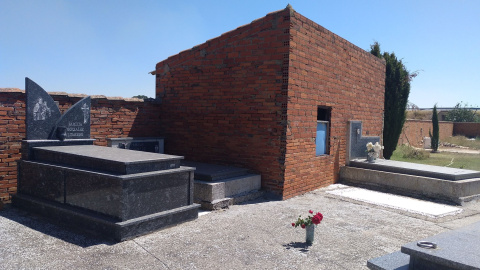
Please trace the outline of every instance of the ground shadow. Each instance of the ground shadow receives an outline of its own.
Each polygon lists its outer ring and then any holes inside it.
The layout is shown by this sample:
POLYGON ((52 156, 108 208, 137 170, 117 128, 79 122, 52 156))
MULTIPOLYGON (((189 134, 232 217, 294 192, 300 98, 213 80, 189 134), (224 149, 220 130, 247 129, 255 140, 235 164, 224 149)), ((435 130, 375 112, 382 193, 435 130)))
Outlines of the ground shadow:
POLYGON ((295 249, 301 252, 309 252, 309 247, 311 247, 311 244, 308 244, 304 242, 293 242, 283 245, 286 249, 295 249))
MULTIPOLYGON (((2 211, 0 211, 0 217, 8 219, 29 228, 64 241, 84 248, 87 247, 103 244, 108 245, 113 245, 116 243, 99 237, 95 237, 71 228, 68 228, 64 225, 55 222, 42 216, 36 215, 14 207, 10 205, 6 205, 2 211)), ((18 231, 22 230, 20 226, 17 227, 18 231)))

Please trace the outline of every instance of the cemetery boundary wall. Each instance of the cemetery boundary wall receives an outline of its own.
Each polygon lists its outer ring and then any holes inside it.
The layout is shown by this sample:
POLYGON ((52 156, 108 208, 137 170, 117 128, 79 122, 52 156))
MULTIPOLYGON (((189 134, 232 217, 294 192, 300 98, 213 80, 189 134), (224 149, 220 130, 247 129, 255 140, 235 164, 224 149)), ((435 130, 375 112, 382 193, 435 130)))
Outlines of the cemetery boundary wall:
POLYGON ((455 122, 454 124, 453 131, 453 135, 461 135, 472 138, 479 137, 480 137, 480 123, 466 122, 455 122))
MULTIPOLYGON (((96 139, 94 144, 103 146, 107 145, 107 138, 128 137, 153 137, 158 135, 157 125, 153 124, 159 122, 160 118, 158 111, 158 103, 150 101, 145 101, 134 98, 131 99, 125 98, 98 96, 91 96, 91 138, 96 139)), ((0 201, 10 201, 12 195, 16 193, 17 187, 17 166, 16 162, 21 158, 20 147, 21 149, 21 142, 25 137, 25 91, 18 89, 6 88, 8 89, 0 89, 0 201)), ((87 95, 68 94, 61 92, 49 93, 58 104, 61 112, 63 113, 74 104, 87 95)))
MULTIPOLYGON (((411 146, 423 148, 423 137, 429 137, 429 131, 432 131, 432 120, 420 120, 406 119, 401 135, 398 141, 398 145, 406 144, 410 144, 411 146)), ((440 141, 452 136, 454 128, 455 123, 446 121, 439 121, 439 137, 440 141)))

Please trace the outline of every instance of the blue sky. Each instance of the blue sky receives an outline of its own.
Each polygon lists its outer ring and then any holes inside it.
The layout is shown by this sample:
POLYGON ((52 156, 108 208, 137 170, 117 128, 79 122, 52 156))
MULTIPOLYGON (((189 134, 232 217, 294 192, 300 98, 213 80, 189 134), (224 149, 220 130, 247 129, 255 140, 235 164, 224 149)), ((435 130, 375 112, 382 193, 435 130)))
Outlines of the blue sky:
POLYGON ((380 43, 382 51, 395 52, 410 71, 420 71, 419 76, 413 80, 410 101, 421 107, 431 107, 436 103, 441 107, 452 107, 459 101, 480 107, 480 0, 463 0, 341 1, 250 0, 236 1, 165 1, 77 0, 73 1, 47 0, 0 0, 0 88, 11 87, 24 89, 24 78, 29 77, 48 91, 130 97, 138 94, 155 97, 155 78, 147 72, 153 71, 157 62, 266 15, 271 12, 285 8, 289 2, 296 11, 365 50, 376 40, 380 43))

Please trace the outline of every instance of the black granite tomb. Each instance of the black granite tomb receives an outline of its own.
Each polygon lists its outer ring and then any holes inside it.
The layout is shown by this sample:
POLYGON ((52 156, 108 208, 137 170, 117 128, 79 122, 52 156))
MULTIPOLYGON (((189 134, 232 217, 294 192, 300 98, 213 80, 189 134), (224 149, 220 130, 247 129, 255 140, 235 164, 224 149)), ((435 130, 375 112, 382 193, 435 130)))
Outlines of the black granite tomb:
POLYGON ((180 166, 180 161, 184 157, 97 146, 92 145, 94 140, 90 139, 90 97, 86 97, 75 104, 62 115, 51 97, 37 84, 26 77, 27 109, 27 140, 22 141, 22 160, 18 162, 18 193, 12 198, 15 205, 85 231, 110 239, 121 241, 197 218, 199 205, 193 203, 194 168, 180 166))

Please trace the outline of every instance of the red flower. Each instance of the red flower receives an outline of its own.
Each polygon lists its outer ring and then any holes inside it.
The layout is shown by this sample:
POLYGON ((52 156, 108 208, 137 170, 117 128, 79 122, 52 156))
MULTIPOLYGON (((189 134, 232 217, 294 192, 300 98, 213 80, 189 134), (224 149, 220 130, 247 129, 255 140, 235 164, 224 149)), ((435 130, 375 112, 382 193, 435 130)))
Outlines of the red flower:
POLYGON ((311 210, 308 211, 310 212, 308 213, 313 214, 313 211, 311 210))
POLYGON ((301 224, 301 226, 304 230, 306 226, 305 224, 301 224))
POLYGON ((323 216, 321 213, 317 213, 312 219, 312 223, 316 225, 320 224, 321 220, 322 222, 323 216))
POLYGON ((295 227, 295 223, 290 224, 294 227, 295 227))

